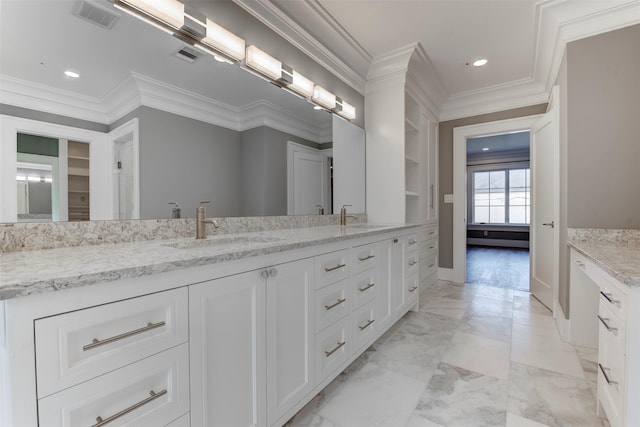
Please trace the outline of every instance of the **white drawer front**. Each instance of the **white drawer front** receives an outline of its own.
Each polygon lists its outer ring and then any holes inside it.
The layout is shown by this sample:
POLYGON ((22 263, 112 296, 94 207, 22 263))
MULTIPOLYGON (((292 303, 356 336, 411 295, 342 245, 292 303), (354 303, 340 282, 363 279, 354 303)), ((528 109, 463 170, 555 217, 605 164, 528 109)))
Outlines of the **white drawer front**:
POLYGON ((416 251, 411 251, 413 252, 409 252, 406 256, 405 263, 405 270, 407 275, 409 275, 413 274, 418 271, 419 265, 419 253, 416 251))
POLYGON ((435 255, 428 256, 423 259, 420 260, 421 264, 420 266, 423 273, 425 277, 430 275, 436 272, 437 268, 436 261, 436 255, 434 254, 435 255))
POLYGON ((326 377, 337 369, 342 368, 349 358, 351 354, 352 343, 350 342, 349 331, 349 318, 346 317, 317 335, 315 344, 316 352, 316 383, 322 382, 326 377))
POLYGON ((376 244, 371 244, 367 245, 361 246, 352 249, 352 274, 356 274, 369 269, 376 267, 379 258, 377 249, 376 244))
POLYGON ((315 314, 315 331, 318 332, 324 329, 328 326, 347 315, 350 311, 351 305, 351 297, 349 294, 349 281, 346 279, 316 291, 315 298, 316 303, 315 314))
POLYGON ((600 280, 595 283, 598 283, 600 287, 600 304, 603 304, 612 310, 612 312, 624 322, 626 322, 627 296, 619 290, 617 286, 613 285, 609 279, 606 283, 600 280))
POLYGON ((355 308, 359 307, 375 299, 379 288, 379 273, 378 269, 373 269, 361 273, 352 277, 352 284, 353 306, 355 308))
POLYGON ((405 282, 406 290, 406 294, 405 301, 413 300, 417 299, 419 291, 419 283, 417 274, 413 274, 406 277, 405 282))
POLYGON ((413 234, 406 237, 406 241, 407 249, 408 251, 412 251, 417 249, 419 245, 419 241, 417 235, 413 234))
POLYGON ((349 260, 349 250, 343 250, 319 256, 315 258, 316 264, 316 288, 320 288, 344 279, 349 276, 350 263, 349 260))
POLYGON ((438 242, 437 238, 434 237, 424 241, 421 246, 423 253, 427 256, 434 256, 437 254, 438 250, 438 242))
POLYGON ((372 301, 360 308, 352 314, 352 334, 353 348, 356 353, 363 347, 367 346, 373 343, 373 339, 380 325, 378 321, 376 324, 376 306, 375 301, 372 301))
POLYGON ((38 397, 40 398, 116 369, 184 342, 188 341, 188 300, 186 287, 77 311, 35 321, 38 397))
MULTIPOLYGON (((625 359, 623 350, 620 346, 620 341, 618 337, 610 332, 601 324, 599 330, 598 380, 598 399, 602 404, 608 417, 612 427, 622 426, 623 402, 625 375, 625 359)), ((624 333, 624 328, 618 332, 624 333)))
POLYGON ((190 427, 190 414, 188 413, 167 425, 166 427, 190 427))
POLYGON ((39 427, 83 427, 94 426, 99 422, 97 418, 101 418, 103 422, 110 418, 113 420, 105 424, 109 427, 122 426, 163 426, 181 416, 189 411, 189 381, 188 344, 183 344, 115 371, 39 400, 39 427))

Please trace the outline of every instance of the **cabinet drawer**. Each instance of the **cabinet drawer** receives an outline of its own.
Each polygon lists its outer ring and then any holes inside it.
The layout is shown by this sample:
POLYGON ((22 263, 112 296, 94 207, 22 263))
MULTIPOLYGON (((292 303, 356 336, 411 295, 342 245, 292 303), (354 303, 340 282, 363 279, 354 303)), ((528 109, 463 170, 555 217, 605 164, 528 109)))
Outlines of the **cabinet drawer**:
POLYGON ((39 427, 79 427, 96 426, 99 417, 104 421, 113 418, 106 424, 110 427, 127 425, 164 426, 171 420, 175 420, 189 411, 189 383, 188 346, 186 343, 115 371, 39 400, 39 427))
POLYGON ((406 243, 407 251, 412 251, 417 249, 419 245, 418 242, 419 242, 418 238, 416 234, 413 234, 406 237, 406 243))
POLYGON ((419 254, 416 250, 411 252, 407 253, 405 260, 405 270, 407 275, 409 275, 413 274, 418 271, 419 261, 419 254))
POLYGON ((316 288, 320 288, 344 279, 349 276, 349 250, 343 250, 319 256, 315 258, 316 264, 316 288))
POLYGON ((626 322, 627 296, 615 285, 609 280, 605 281, 599 279, 597 282, 600 288, 600 305, 603 305, 609 308, 621 321, 626 322))
POLYGON ((356 274, 369 269, 376 267, 378 261, 378 257, 377 248, 376 244, 363 245, 365 246, 356 247, 352 249, 352 274, 356 274))
POLYGON ((375 299, 378 291, 379 283, 379 273, 378 269, 373 269, 361 273, 352 277, 352 291, 353 307, 356 308, 361 306, 366 303, 375 299))
POLYGON ((316 352, 316 384, 320 383, 330 374, 338 369, 343 369, 344 365, 348 360, 351 354, 352 344, 349 337, 349 318, 346 317, 317 335, 315 344, 316 352))
POLYGON ((35 321, 35 333, 38 397, 43 397, 108 372, 187 341, 188 337, 188 296, 186 287, 68 313, 35 321))
POLYGON ((418 278, 418 274, 412 274, 407 276, 405 280, 405 293, 406 291, 405 301, 413 300, 417 299, 418 295, 419 283, 418 278))
POLYGON ((328 326, 347 315, 350 311, 351 303, 351 298, 349 294, 349 281, 346 279, 316 291, 315 298, 316 303, 315 312, 315 331, 318 332, 324 329, 328 326))
POLYGON ((430 275, 436 272, 437 268, 436 263, 436 255, 434 254, 435 255, 428 256, 423 259, 421 259, 421 271, 423 271, 425 277, 430 275))
POLYGON ((421 245, 423 252, 426 256, 434 256, 437 254, 438 250, 438 242, 437 238, 434 237, 424 241, 421 245))
POLYGON ((356 353, 364 347, 373 343, 373 339, 380 325, 380 324, 376 322, 377 313, 375 301, 372 301, 355 311, 352 315, 352 331, 351 333, 353 345, 353 349, 356 353))
MULTIPOLYGON (((620 349, 620 341, 602 325, 600 325, 599 332, 598 377, 598 398, 604 408, 608 418, 612 426, 622 426, 623 402, 625 375, 625 358, 622 347, 620 349)), ((624 329, 618 332, 624 333, 624 329)))

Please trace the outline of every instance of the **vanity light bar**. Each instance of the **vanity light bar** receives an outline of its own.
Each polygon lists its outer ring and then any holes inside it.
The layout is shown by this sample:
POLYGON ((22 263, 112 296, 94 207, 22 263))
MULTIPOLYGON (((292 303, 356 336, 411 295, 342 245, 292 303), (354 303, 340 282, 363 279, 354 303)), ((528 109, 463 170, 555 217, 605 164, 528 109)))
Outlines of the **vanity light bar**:
MULTIPOLYGON (((114 0, 114 5, 118 6, 127 5, 142 13, 158 20, 176 29, 180 29, 184 24, 184 4, 176 0, 114 0)), ((126 8, 122 10, 128 11, 126 8)))
POLYGON ((226 54, 235 60, 240 61, 245 58, 245 40, 234 34, 207 18, 206 21, 206 36, 202 41, 203 44, 214 48, 226 54))
POLYGON ((282 63, 278 60, 255 46, 253 45, 246 48, 246 56, 245 61, 246 65, 271 79, 276 81, 282 79, 282 63))
POLYGON ((349 120, 354 120, 356 117, 356 111, 355 107, 343 100, 338 97, 338 104, 339 108, 336 108, 336 113, 341 116, 349 120))
POLYGON ((316 85, 312 96, 312 100, 316 103, 325 108, 332 110, 336 107, 336 96, 332 93, 320 86, 316 85))

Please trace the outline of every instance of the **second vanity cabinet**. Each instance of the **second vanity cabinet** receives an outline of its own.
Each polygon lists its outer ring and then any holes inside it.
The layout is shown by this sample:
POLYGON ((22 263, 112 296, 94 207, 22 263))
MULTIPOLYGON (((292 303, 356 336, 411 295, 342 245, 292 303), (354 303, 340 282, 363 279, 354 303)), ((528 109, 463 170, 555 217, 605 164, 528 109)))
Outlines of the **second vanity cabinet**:
MULTIPOLYGON (((639 286, 628 286, 620 282, 578 251, 571 249, 572 268, 576 267, 588 279, 597 286, 598 298, 591 311, 592 321, 597 324, 598 348, 598 378, 597 387, 598 411, 604 411, 612 427, 634 427, 640 425, 640 409, 637 404, 640 400, 640 368, 636 362, 640 356, 640 291, 639 286)), ((574 275, 572 269, 572 293, 575 278, 582 279, 582 276, 574 275)))
POLYGON ((0 427, 149 425, 176 427, 281 426, 306 404, 408 310, 417 307, 417 289, 411 281, 418 269, 415 228, 223 263, 122 280, 53 293, 2 301, 0 315, 6 320, 0 337, 3 341, 0 375, 7 391, 0 401, 0 427))

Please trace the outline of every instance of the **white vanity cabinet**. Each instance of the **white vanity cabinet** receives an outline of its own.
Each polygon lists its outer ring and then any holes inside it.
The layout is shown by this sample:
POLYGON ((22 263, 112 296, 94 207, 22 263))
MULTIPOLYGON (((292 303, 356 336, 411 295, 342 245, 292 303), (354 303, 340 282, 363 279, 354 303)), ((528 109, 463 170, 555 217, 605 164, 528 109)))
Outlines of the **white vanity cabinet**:
POLYGON ((190 317, 190 350, 191 380, 190 386, 192 399, 191 421, 193 426, 265 426, 266 405, 265 395, 262 391, 266 386, 265 364, 266 356, 265 328, 266 320, 266 294, 264 270, 257 270, 209 281, 189 287, 190 317))
POLYGON ((404 280, 418 277, 416 227, 365 236, 227 262, 222 262, 32 296, 0 301, 0 380, 0 427, 54 427, 139 425, 179 427, 280 427, 307 403, 417 302, 417 282, 404 280))
POLYGON ((267 340, 267 417, 270 426, 314 389, 314 350, 315 336, 313 311, 315 282, 314 259, 309 258, 289 263, 279 265, 266 269, 268 277, 266 282, 267 308, 266 336, 267 340))
MULTIPOLYGON (((640 408, 637 403, 640 402, 640 367, 637 362, 640 358, 640 286, 628 286, 620 282, 588 258, 572 249, 571 254, 572 265, 571 286, 572 295, 578 291, 577 286, 586 282, 582 274, 597 285, 598 299, 595 304, 589 305, 593 322, 598 324, 598 381, 597 385, 598 411, 604 411, 612 427, 631 427, 640 426, 640 408)), ((572 317, 574 311, 572 302, 572 317)), ((583 312, 577 311, 578 316, 583 312)))

